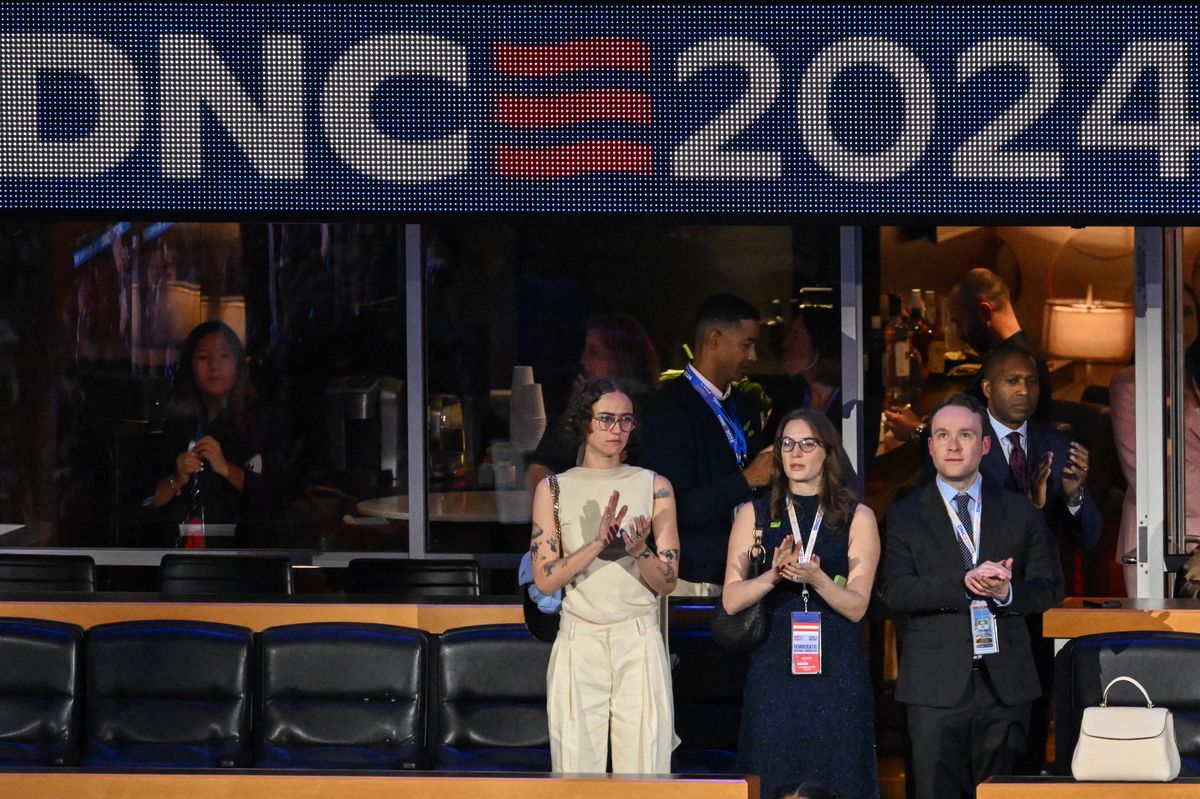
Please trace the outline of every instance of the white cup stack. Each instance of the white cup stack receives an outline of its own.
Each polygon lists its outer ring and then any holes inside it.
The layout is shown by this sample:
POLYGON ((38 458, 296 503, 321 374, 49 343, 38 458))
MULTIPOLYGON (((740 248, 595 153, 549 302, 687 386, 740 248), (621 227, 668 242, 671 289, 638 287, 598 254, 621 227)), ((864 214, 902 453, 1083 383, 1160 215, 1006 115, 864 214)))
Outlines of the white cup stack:
POLYGON ((513 384, 509 410, 510 436, 513 443, 522 451, 531 451, 537 447, 546 428, 546 417, 541 385, 532 381, 532 368, 528 366, 516 366, 513 370, 513 384))

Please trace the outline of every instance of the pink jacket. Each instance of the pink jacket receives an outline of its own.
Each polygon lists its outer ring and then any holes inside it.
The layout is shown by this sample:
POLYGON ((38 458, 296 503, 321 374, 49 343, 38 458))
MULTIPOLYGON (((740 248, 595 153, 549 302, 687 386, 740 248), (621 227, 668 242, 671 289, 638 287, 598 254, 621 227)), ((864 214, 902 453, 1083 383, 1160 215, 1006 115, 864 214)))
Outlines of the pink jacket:
MULTIPOLYGON (((1135 367, 1130 366, 1116 373, 1110 381, 1110 400, 1115 441, 1121 467, 1129 486, 1125 494, 1122 512, 1119 542, 1116 555, 1118 561, 1136 547, 1136 448, 1135 367)), ((1185 415, 1185 519, 1187 536, 1200 537, 1200 407, 1189 401, 1185 415)), ((1189 551, 1195 548, 1195 542, 1190 542, 1187 547, 1189 551)))

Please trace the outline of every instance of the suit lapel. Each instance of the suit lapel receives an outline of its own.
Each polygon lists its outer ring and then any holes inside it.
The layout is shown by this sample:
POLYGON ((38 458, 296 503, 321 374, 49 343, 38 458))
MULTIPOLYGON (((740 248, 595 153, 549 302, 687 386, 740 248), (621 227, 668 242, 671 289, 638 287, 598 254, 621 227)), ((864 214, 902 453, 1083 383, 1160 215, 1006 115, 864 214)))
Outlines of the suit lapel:
POLYGON ((992 489, 985 485, 982 496, 983 502, 981 525, 979 563, 988 560, 999 562, 1013 553, 1005 552, 1008 547, 1004 526, 1005 506, 1003 491, 992 489))
MULTIPOLYGON (((999 487, 1010 487, 1011 474, 1001 446, 994 432, 990 433, 992 441, 988 452, 983 456, 980 469, 986 479, 995 483, 999 487)), ((1011 487, 1015 490, 1015 485, 1011 487)))

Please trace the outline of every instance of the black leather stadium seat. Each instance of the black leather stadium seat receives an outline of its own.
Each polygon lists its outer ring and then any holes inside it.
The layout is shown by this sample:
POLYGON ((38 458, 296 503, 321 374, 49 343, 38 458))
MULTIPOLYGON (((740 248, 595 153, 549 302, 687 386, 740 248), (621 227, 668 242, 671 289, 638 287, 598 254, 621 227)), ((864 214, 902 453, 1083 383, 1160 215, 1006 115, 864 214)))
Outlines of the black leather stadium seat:
MULTIPOLYGON (((1144 686, 1155 706, 1172 710, 1181 761, 1181 776, 1200 776, 1200 682, 1192 677, 1200 670, 1200 635, 1170 632, 1128 632, 1083 636, 1069 641, 1056 658, 1055 686, 1056 734, 1056 767, 1062 773, 1069 774, 1071 760, 1078 737, 1083 710, 1087 707, 1099 705, 1106 685, 1117 676, 1131 676, 1144 686)), ((1109 706, 1145 706, 1141 693, 1132 684, 1120 683, 1109 692, 1109 706)))
POLYGON ((285 595, 293 593, 293 579, 290 561, 285 556, 242 556, 206 554, 169 554, 162 557, 160 567, 160 591, 169 594, 262 594, 285 595))
POLYGON ((78 626, 49 621, 5 618, 0 620, 0 767, 77 765, 80 757, 79 739, 82 698, 82 629, 78 626))
POLYGON ((84 765, 92 767, 242 767, 250 765, 250 676, 252 633, 246 628, 214 623, 182 621, 134 621, 94 626, 86 635, 87 692, 85 726, 84 765))
POLYGON ((546 677, 551 645, 532 638, 522 625, 489 625, 448 630, 438 639, 434 660, 430 744, 436 770, 550 771, 550 762, 546 699, 546 677))
POLYGON ((88 556, 17 554, 0 554, 0 593, 15 593, 54 591, 90 592, 95 590, 96 577, 94 560, 88 556))
POLYGON ((259 654, 260 682, 256 728, 257 766, 269 768, 416 768, 423 764, 427 710, 425 687, 429 645, 428 636, 422 631, 385 625, 354 623, 314 623, 273 627, 261 633, 259 654))
POLYGON ((712 641, 709 625, 672 625, 669 630, 669 644, 672 655, 678 660, 672 673, 676 732, 682 739, 672 758, 672 770, 678 773, 735 773, 743 691, 747 662, 746 655, 721 649, 712 641))
POLYGON ((429 598, 459 596, 478 596, 480 592, 480 568, 478 562, 471 560, 448 559, 444 560, 425 559, 360 558, 351 560, 348 565, 348 589, 350 593, 388 596, 396 601, 413 602, 429 598))

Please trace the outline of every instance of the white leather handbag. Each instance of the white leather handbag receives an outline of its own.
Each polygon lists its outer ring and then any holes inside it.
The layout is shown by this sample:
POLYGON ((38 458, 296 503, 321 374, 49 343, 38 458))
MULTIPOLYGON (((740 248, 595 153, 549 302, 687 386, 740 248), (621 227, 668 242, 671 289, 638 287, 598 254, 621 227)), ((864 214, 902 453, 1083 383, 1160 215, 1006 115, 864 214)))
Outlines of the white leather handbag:
POLYGON ((1079 737, 1072 759, 1072 775, 1078 781, 1113 781, 1166 782, 1176 778, 1180 770, 1180 759, 1171 711, 1165 708, 1155 708, 1144 687, 1132 677, 1120 676, 1107 683, 1100 707, 1087 707, 1083 713, 1079 737), (1146 707, 1107 707, 1108 690, 1117 682, 1129 682, 1138 688, 1146 699, 1146 707))

